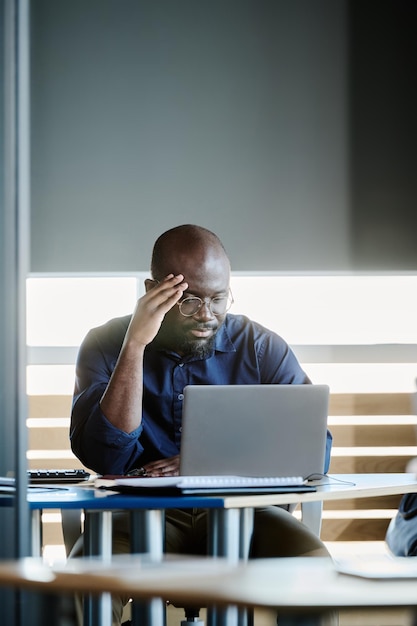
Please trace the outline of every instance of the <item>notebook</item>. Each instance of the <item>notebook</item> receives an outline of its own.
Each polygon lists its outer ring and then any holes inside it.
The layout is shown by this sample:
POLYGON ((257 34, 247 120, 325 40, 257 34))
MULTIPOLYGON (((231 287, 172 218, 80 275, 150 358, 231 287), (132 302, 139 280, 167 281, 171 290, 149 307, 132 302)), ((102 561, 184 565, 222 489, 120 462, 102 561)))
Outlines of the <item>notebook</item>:
POLYGON ((396 557, 388 553, 369 555, 365 557, 345 557, 332 559, 336 569, 339 573, 366 578, 377 579, 388 578, 388 579, 411 578, 417 578, 417 559, 404 557, 396 557))
POLYGON ((300 476, 304 480, 312 476, 323 473, 325 458, 329 389, 327 385, 194 385, 184 388, 180 474, 184 476, 213 475, 251 476, 256 477, 279 477, 300 476))
POLYGON ((301 477, 269 477, 215 476, 200 476, 156 477, 117 477, 109 478, 103 477, 95 479, 95 487, 113 490, 124 493, 146 496, 165 496, 192 495, 196 496, 203 495, 238 495, 292 493, 298 493, 312 491, 316 491, 316 487, 306 484, 301 477))

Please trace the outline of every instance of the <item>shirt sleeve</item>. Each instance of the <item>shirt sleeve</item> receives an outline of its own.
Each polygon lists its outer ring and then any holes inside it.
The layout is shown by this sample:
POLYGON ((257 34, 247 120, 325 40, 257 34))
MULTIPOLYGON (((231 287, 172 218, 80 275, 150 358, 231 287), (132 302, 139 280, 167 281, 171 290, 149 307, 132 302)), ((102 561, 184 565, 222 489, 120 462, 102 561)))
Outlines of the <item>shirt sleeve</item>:
POLYGON ((110 379, 120 348, 121 342, 117 345, 110 332, 107 339, 98 329, 93 329, 87 335, 80 348, 77 360, 75 385, 71 417, 70 437, 72 450, 85 466, 100 474, 112 473, 117 474, 123 474, 132 464, 132 460, 140 456, 143 451, 139 441, 142 426, 131 433, 126 433, 113 426, 107 419, 100 409, 100 401, 110 379))

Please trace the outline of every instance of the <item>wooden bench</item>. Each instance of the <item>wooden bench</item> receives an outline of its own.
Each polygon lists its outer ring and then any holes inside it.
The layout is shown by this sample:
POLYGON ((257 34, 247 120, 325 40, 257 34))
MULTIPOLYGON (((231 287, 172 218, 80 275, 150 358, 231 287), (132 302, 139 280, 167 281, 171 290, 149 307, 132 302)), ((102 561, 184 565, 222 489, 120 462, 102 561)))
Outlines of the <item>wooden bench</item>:
MULTIPOLYGON (((380 393, 376 394, 332 394, 330 399, 329 423, 334 439, 330 473, 360 473, 403 472, 411 459, 417 455, 416 439, 417 421, 416 411, 413 405, 415 394, 407 393, 380 393)), ((83 467, 79 460, 71 453, 69 439, 69 418, 71 406, 71 396, 66 395, 29 396, 29 437, 28 464, 30 468, 74 468, 83 467)), ((398 505, 400 497, 394 496, 385 498, 348 500, 324 504, 321 538, 326 542, 351 541, 383 541, 388 524, 398 505)), ((44 513, 44 545, 63 545, 60 511, 44 513)))

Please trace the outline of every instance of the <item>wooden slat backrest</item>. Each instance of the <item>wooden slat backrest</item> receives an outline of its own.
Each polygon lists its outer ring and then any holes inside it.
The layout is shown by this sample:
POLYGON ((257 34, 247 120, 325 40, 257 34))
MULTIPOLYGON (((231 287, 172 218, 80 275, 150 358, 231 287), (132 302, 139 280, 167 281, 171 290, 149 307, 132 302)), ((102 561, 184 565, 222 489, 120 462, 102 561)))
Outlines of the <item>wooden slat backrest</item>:
POLYGON ((32 469, 68 469, 84 467, 71 451, 69 437, 69 428, 72 397, 68 395, 33 395, 28 398, 29 417, 28 424, 28 437, 29 441, 28 452, 28 466, 32 469))
MULTIPOLYGON (((72 399, 71 395, 54 395, 32 395, 28 397, 28 467, 32 469, 72 469, 84 467, 72 452, 70 448, 69 433, 70 416, 72 399)), ((60 510, 50 510, 43 513, 43 546, 61 546, 65 555, 60 510)))
POLYGON ((410 393, 344 393, 336 394, 330 395, 329 410, 329 415, 341 416, 346 415, 408 415, 412 414, 413 406, 412 400, 414 395, 410 393))
POLYGON ((72 396, 68 395, 54 395, 32 395, 28 397, 29 411, 29 418, 70 418, 72 396))
MULTIPOLYGON (((405 472, 408 463, 417 453, 417 416, 413 415, 414 407, 412 393, 353 393, 351 394, 331 394, 329 406, 329 427, 333 435, 333 450, 329 474, 405 472)), ((322 538, 326 541, 358 541, 365 540, 382 541, 391 518, 399 505, 400 495, 382 498, 355 499, 325 504, 323 514, 322 538)))

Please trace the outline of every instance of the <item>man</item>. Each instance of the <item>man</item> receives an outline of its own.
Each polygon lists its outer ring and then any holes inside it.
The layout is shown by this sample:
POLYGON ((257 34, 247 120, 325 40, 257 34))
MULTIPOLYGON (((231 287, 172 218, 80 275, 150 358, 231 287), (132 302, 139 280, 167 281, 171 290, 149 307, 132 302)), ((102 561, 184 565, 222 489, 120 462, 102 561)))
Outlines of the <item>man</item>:
MULTIPOLYGON (((183 388, 188 384, 304 384, 310 382, 290 349, 281 337, 244 317, 228 313, 233 300, 230 290, 230 262, 222 244, 214 233, 196 225, 182 225, 167 231, 159 237, 154 246, 151 265, 152 278, 145 281, 146 294, 138 301, 133 315, 113 320, 89 332, 79 351, 71 424, 72 450, 86 466, 101 474, 125 474, 136 468, 145 468, 147 476, 167 476, 179 474, 183 388)), ((282 508, 269 507, 256 511, 251 553, 251 557, 266 557, 328 554, 320 540, 282 508)), ((173 510, 166 513, 166 550, 175 553, 204 554, 206 550, 206 511, 173 510)), ((128 551, 128 526, 126 518, 115 522, 118 551, 128 551)), ((114 622, 120 623, 122 605, 114 607, 114 622)), ((329 435, 326 466, 329 462, 331 439, 329 435)))

